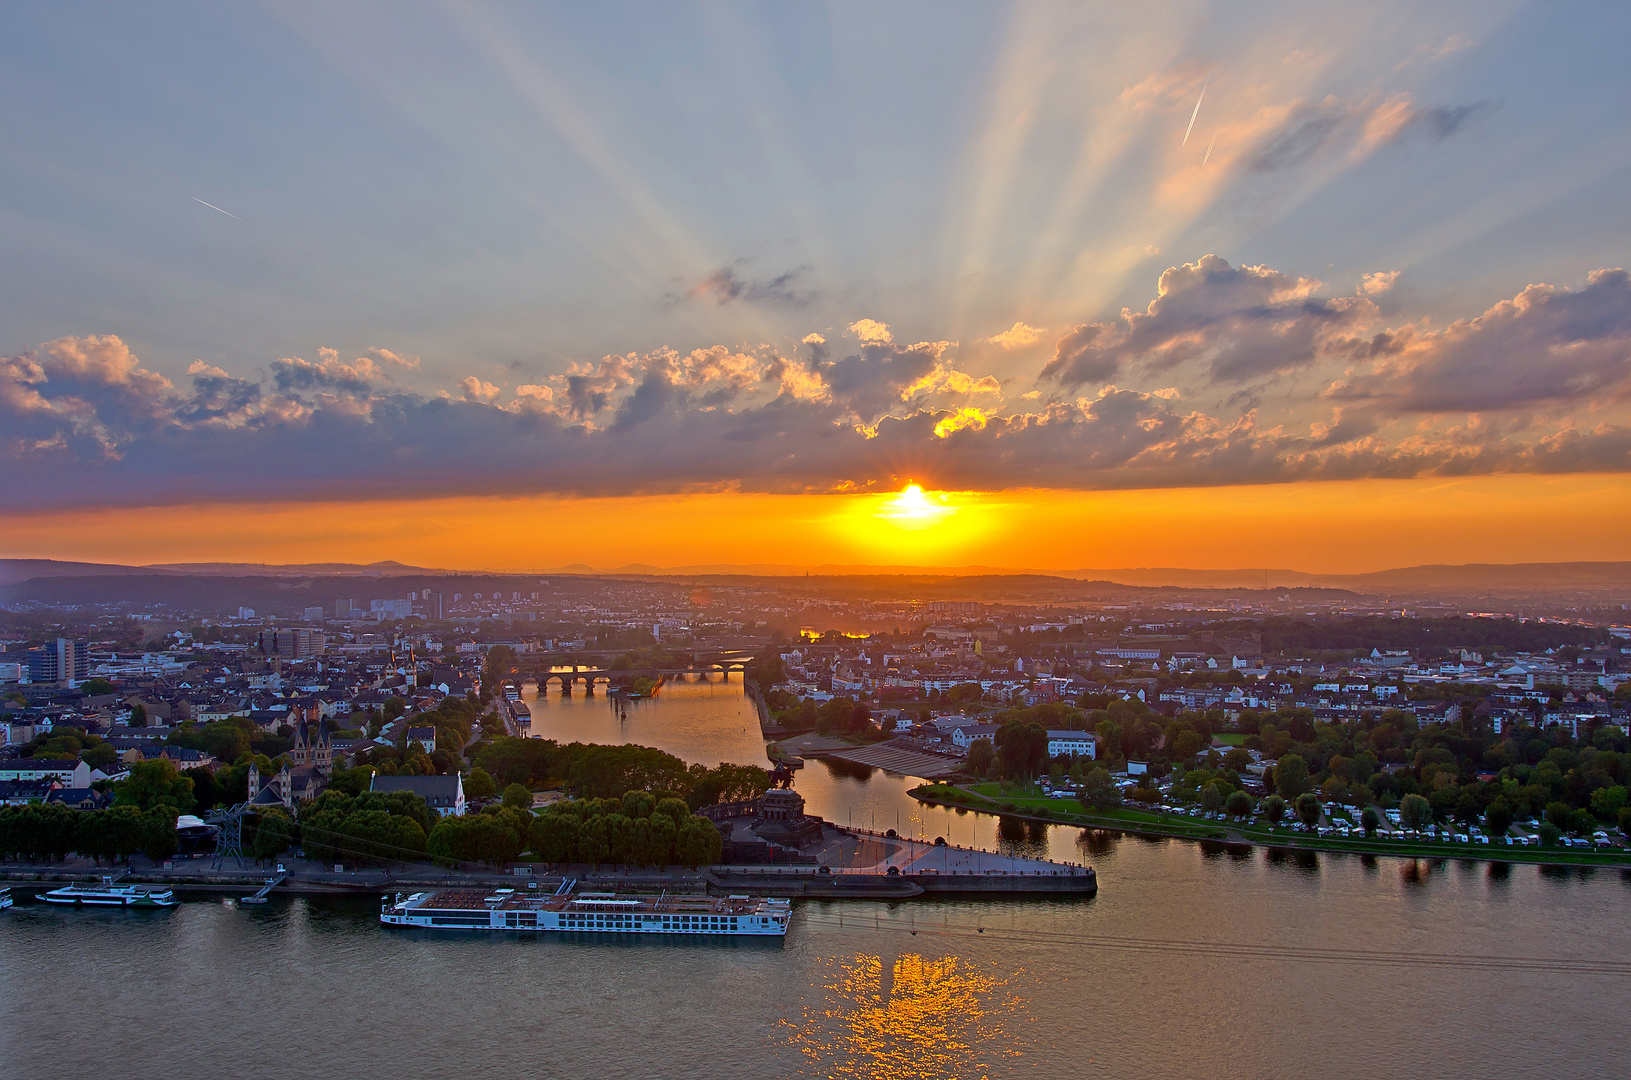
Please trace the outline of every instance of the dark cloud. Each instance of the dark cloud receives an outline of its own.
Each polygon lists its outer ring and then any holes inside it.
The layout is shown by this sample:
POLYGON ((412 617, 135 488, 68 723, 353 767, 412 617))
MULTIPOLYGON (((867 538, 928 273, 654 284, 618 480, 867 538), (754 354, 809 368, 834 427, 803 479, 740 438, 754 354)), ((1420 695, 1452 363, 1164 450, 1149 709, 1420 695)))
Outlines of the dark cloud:
POLYGON ((1082 324, 1057 341, 1054 358, 1045 366, 1041 376, 1068 388, 1103 383, 1131 366, 1160 372, 1187 361, 1204 361, 1212 379, 1231 384, 1306 365, 1317 357, 1327 339, 1344 333, 1376 310, 1371 300, 1355 297, 1320 299, 1313 295, 1319 283, 1260 266, 1233 267, 1219 256, 1207 255, 1197 262, 1167 269, 1160 277, 1156 297, 1144 312, 1123 311, 1120 322, 1082 324))
POLYGON ((1542 284, 1529 286, 1511 300, 1498 303, 1476 318, 1458 321, 1438 332, 1412 327, 1381 332, 1355 347, 1355 355, 1371 361, 1368 371, 1333 387, 1329 395, 1337 400, 1362 401, 1397 412, 1418 413, 1502 411, 1549 404, 1625 398, 1631 377, 1631 275, 1620 269, 1594 271, 1578 292, 1542 284))
POLYGON ((804 265, 786 271, 772 278, 763 280, 744 279, 733 266, 721 268, 681 294, 668 294, 664 302, 671 306, 689 299, 721 306, 737 300, 771 306, 802 307, 812 302, 816 295, 810 290, 800 290, 799 283, 807 277, 811 267, 804 265))
POLYGON ((1418 110, 1411 122, 1410 134, 1419 133, 1436 142, 1444 141, 1497 110, 1498 105, 1489 99, 1478 102, 1456 106, 1444 106, 1418 110))
POLYGON ((1440 144, 1496 111, 1498 104, 1489 100, 1457 105, 1422 107, 1401 96, 1381 101, 1371 100, 1355 102, 1334 98, 1298 104, 1277 131, 1261 145, 1249 162, 1251 172, 1270 173, 1300 168, 1327 151, 1353 150, 1365 153, 1384 145, 1418 139, 1440 144))

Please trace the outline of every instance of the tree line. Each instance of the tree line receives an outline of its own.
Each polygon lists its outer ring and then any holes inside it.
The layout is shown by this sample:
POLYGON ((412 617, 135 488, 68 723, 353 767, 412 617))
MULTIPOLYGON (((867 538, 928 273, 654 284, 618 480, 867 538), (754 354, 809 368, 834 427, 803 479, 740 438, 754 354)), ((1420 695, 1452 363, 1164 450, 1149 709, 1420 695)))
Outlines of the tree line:
POLYGON ((701 765, 689 765, 679 758, 653 748, 634 745, 558 744, 552 740, 504 737, 479 743, 472 762, 503 788, 516 783, 533 788, 560 786, 582 798, 620 798, 625 791, 640 790, 681 799, 690 810, 720 802, 756 798, 770 786, 769 773, 759 766, 722 763, 711 769, 701 765))

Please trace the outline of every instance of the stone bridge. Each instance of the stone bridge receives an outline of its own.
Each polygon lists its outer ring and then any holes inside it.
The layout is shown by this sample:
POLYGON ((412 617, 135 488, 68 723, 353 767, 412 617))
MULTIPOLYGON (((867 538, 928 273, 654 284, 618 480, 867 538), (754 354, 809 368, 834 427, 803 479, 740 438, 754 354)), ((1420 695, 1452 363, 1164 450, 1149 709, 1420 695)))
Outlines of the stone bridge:
POLYGON ((552 681, 558 681, 564 690, 570 692, 573 685, 580 682, 590 689, 597 683, 640 677, 652 680, 670 676, 689 674, 719 674, 728 682, 732 672, 745 673, 750 661, 721 661, 709 663, 705 662, 683 667, 617 669, 594 667, 573 667, 569 670, 524 669, 512 677, 517 681, 535 680, 542 691, 552 681))

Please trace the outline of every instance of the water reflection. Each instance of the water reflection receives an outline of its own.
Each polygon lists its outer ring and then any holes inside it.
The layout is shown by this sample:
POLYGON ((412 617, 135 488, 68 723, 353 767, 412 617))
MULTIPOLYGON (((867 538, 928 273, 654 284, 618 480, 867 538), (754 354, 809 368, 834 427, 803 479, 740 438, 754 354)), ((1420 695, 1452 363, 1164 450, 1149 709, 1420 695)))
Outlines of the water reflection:
POLYGON ((1004 855, 1040 859, 1048 857, 1048 828, 1045 824, 1009 816, 1001 816, 998 825, 998 851, 1004 855))
POLYGON ((829 776, 836 779, 850 779, 862 781, 868 781, 877 769, 866 764, 831 758, 824 758, 819 761, 826 769, 829 776))
POLYGON ((1267 863, 1272 866, 1290 867, 1306 873, 1317 873, 1320 869, 1320 861, 1319 854, 1313 851, 1280 847, 1266 847, 1264 851, 1267 863))
POLYGON ((1076 839, 1076 848, 1085 856, 1112 854, 1122 834, 1109 830, 1090 828, 1085 828, 1080 830, 1076 839))
POLYGON ((828 998, 819 1009, 808 1010, 791 1043, 823 1076, 854 1078, 921 1078, 925 1080, 988 1075, 997 1062, 1019 1055, 1009 1023, 1024 1005, 1018 997, 1005 995, 1006 984, 996 977, 978 972, 956 955, 931 960, 915 954, 904 954, 888 964, 882 956, 864 954, 832 961, 833 973, 825 988, 828 998))

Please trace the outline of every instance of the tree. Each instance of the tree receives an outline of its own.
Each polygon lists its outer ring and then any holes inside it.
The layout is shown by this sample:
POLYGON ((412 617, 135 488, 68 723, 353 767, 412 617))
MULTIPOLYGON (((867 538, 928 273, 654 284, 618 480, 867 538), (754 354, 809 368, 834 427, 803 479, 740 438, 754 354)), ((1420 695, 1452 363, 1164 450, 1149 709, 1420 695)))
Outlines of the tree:
POLYGON ((1287 807, 1286 801, 1278 795, 1271 795, 1264 800, 1263 807, 1264 816, 1273 824, 1277 824, 1284 819, 1287 807))
POLYGON ((1621 833, 1627 836, 1631 836, 1631 806, 1620 809, 1617 819, 1618 826, 1621 833))
POLYGON ((1237 818, 1244 818, 1252 813, 1254 807, 1253 798, 1243 790, 1236 790, 1230 794, 1224 803, 1224 810, 1231 816, 1237 818))
POLYGON ((175 825, 177 813, 173 807, 161 803, 143 814, 140 849, 143 855, 157 863, 174 855, 177 845, 175 825))
POLYGON ((1309 774, 1306 762, 1300 755, 1292 753, 1279 758, 1275 770, 1275 781, 1277 793, 1284 799, 1293 800, 1307 790, 1309 774))
POLYGON ((1506 835, 1512 823, 1513 817, 1511 806, 1503 799, 1497 798, 1489 804, 1484 815, 1484 825, 1487 835, 1493 838, 1499 838, 1506 835))
POLYGON ((1567 831, 1570 827, 1572 811, 1568 804, 1560 800, 1549 802, 1545 809, 1546 819, 1560 830, 1567 831))
POLYGON ((1108 771, 1101 767, 1096 767, 1087 772, 1076 796, 1083 807, 1089 809, 1101 809, 1121 805, 1121 795, 1108 771))
POLYGON ((1593 791, 1590 798, 1591 810, 1598 817, 1607 821, 1615 821, 1620 811, 1627 803, 1627 788, 1621 785, 1613 785, 1593 791))
POLYGON ((493 797, 497 790, 496 782, 490 774, 479 766, 474 768, 465 780, 463 785, 467 798, 477 801, 484 801, 493 797))
POLYGON ((1434 818, 1431 804, 1425 797, 1413 793, 1407 795, 1400 801, 1399 810, 1401 823, 1407 828, 1417 831, 1425 830, 1434 818))
POLYGON ((145 812, 156 807, 167 807, 177 814, 191 812, 196 804, 192 779, 178 774, 175 764, 166 758, 156 758, 133 765, 128 778, 114 786, 115 805, 131 805, 145 812))
POLYGON ((521 784, 511 784, 504 789, 502 802, 504 806, 512 809, 530 811, 533 803, 533 795, 530 789, 521 784))
POLYGON ((1318 798, 1313 792, 1305 792, 1298 796, 1294 804, 1297 815, 1304 825, 1311 828, 1317 824, 1322 814, 1323 810, 1318 798))
POLYGON ((1367 837, 1374 837, 1381 826, 1382 819, 1381 815, 1375 806, 1366 805, 1361 814, 1361 825, 1367 837))
POLYGON ((989 739, 980 738, 972 741, 969 747, 968 756, 968 765, 971 772, 977 777, 983 777, 989 775, 995 755, 993 745, 989 739))
POLYGON ((1539 824, 1537 831, 1542 847, 1556 847, 1563 834, 1562 830, 1549 820, 1544 820, 1539 824))
POLYGON ((261 812, 255 829, 251 852, 254 858, 258 861, 276 858, 291 847, 297 838, 297 826, 282 810, 269 809, 261 812))
POLYGON ((1208 783, 1200 791, 1200 804, 1203 810, 1209 813, 1218 811, 1222 807, 1224 800, 1219 787, 1216 783, 1208 783))
POLYGON ((103 696, 116 693, 116 688, 113 683, 106 679, 97 677, 86 680, 80 687, 83 694, 90 697, 103 696))
POLYGON ((1046 759, 1047 741, 1046 731, 1036 722, 1010 721, 1002 725, 997 732, 995 743, 997 756, 1005 776, 1029 779, 1039 773, 1046 759))
POLYGON ((139 702, 132 707, 128 722, 129 726, 135 728, 145 728, 148 724, 148 715, 144 705, 139 702))

